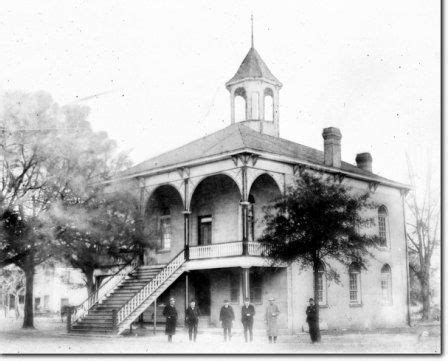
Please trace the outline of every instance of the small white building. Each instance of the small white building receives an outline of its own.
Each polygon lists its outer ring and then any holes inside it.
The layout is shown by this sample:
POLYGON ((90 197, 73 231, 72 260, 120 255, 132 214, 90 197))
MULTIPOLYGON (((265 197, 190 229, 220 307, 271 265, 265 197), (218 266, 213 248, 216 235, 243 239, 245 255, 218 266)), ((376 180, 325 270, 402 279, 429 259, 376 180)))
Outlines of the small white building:
MULTIPOLYGON (((59 263, 48 263, 36 267, 33 289, 33 311, 36 316, 43 315, 59 315, 63 306, 76 306, 86 299, 87 295, 87 289, 83 280, 82 273, 78 270, 59 263)), ((23 287, 16 298, 12 293, 4 297, 8 316, 15 317, 16 302, 18 305, 19 316, 23 316, 24 301, 25 295, 25 287, 23 287)))

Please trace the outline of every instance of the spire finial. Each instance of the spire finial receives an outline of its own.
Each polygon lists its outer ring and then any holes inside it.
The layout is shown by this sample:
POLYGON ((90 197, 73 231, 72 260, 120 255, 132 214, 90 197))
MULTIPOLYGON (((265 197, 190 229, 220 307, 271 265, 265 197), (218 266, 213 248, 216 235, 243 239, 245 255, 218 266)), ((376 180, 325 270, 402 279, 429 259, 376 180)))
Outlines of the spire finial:
POLYGON ((253 28, 253 14, 251 14, 251 45, 252 49, 254 47, 254 43, 253 28))

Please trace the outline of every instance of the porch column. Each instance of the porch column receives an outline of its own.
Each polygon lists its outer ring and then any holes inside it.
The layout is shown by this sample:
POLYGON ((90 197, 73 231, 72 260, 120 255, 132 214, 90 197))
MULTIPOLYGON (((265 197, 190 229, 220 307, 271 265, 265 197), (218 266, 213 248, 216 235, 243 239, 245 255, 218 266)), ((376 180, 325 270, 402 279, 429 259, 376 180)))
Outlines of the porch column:
POLYGON ((245 298, 250 298, 250 280, 249 276, 250 268, 249 268, 245 267, 247 268, 242 268, 242 276, 243 284, 242 282, 243 296, 243 302, 245 298))
POLYGON ((184 244, 185 260, 188 261, 189 259, 189 254, 190 234, 190 216, 191 212, 189 210, 185 210, 184 212, 183 210, 184 220, 184 244))
MULTIPOLYGON (((145 186, 144 181, 143 179, 139 179, 140 197, 139 204, 140 202, 139 212, 139 216, 137 222, 137 229, 143 240, 144 223, 145 211, 145 186)), ((144 259, 145 247, 142 245, 140 245, 139 254, 139 258, 140 264, 144 265, 144 259)))
POLYGON ((243 165, 241 168, 242 178, 242 199, 240 203, 242 208, 242 233, 243 251, 243 255, 248 255, 248 243, 247 245, 248 239, 248 207, 250 203, 248 202, 247 179, 247 166, 243 165))
POLYGON ((185 309, 187 309, 189 304, 189 275, 188 271, 186 272, 185 273, 185 309))

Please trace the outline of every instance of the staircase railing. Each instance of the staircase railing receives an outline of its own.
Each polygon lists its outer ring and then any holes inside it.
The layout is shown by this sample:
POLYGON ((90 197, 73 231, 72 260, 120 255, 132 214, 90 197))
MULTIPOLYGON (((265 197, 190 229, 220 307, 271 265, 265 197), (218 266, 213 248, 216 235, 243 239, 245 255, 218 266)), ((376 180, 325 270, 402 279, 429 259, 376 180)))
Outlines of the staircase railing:
POLYGON ((184 249, 178 255, 174 257, 172 261, 165 266, 152 280, 131 299, 120 309, 118 310, 116 318, 116 325, 120 325, 126 318, 130 316, 132 312, 136 310, 140 305, 172 275, 185 261, 184 249))
POLYGON ((78 321, 84 317, 93 306, 105 299, 108 294, 119 285, 126 276, 131 272, 138 267, 139 263, 139 256, 129 263, 125 265, 121 268, 114 274, 110 276, 108 280, 102 284, 99 288, 90 294, 86 300, 79 305, 75 307, 73 315, 72 322, 74 323, 78 321))

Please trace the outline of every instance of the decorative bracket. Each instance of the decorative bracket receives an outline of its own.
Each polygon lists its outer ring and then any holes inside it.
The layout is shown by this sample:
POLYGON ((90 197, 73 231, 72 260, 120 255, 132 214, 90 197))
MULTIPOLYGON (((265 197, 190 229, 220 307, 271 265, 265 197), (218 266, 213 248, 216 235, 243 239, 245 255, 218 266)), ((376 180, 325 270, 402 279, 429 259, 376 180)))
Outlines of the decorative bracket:
POLYGON ((178 168, 177 171, 180 176, 182 179, 186 179, 189 178, 190 174, 190 168, 186 167, 180 167, 182 168, 178 168))
POLYGON ((241 162, 243 166, 247 166, 251 161, 253 167, 254 166, 255 166, 260 155, 252 153, 246 152, 245 153, 241 153, 233 155, 231 157, 236 167, 238 166, 239 162, 241 162))
POLYGON ((400 191, 400 193, 402 197, 406 197, 410 190, 405 188, 401 188, 400 191))
POLYGON ((369 189, 371 192, 375 192, 377 188, 380 183, 376 181, 369 181, 368 185, 369 189))
POLYGON ((333 176, 335 182, 338 181, 340 185, 344 179, 345 177, 345 175, 341 173, 334 173, 333 176))
POLYGON ((305 171, 306 170, 310 167, 307 166, 302 164, 297 164, 293 165, 293 173, 296 177, 297 173, 300 176, 302 176, 305 171))
POLYGON ((234 163, 235 167, 239 166, 238 165, 238 162, 239 156, 237 153, 236 155, 232 155, 231 157, 234 163))

